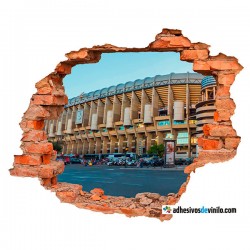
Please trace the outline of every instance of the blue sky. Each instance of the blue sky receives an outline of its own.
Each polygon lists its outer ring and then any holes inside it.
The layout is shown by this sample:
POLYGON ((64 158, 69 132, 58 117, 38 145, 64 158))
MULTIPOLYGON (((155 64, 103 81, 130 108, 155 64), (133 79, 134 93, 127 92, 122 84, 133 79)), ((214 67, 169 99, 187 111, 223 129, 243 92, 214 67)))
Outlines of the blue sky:
POLYGON ((132 52, 127 53, 103 53, 101 59, 98 63, 78 65, 72 68, 71 74, 66 76, 63 81, 64 83, 66 93, 70 99, 79 95, 83 92, 86 93, 121 83, 124 83, 128 81, 133 81, 137 79, 143 79, 147 77, 152 77, 156 75, 162 75, 172 73, 172 72, 177 73, 193 72, 191 63, 180 61, 179 57, 179 53, 169 52, 142 52, 138 53, 132 52))

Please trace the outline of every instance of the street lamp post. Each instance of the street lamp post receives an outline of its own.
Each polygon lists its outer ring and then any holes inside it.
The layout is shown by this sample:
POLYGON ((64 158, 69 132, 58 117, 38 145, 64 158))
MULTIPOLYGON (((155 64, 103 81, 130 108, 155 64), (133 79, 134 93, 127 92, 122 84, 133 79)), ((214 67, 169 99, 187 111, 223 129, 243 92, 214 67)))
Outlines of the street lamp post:
POLYGON ((127 166, 127 154, 128 148, 126 146, 125 151, 125 169, 127 166))

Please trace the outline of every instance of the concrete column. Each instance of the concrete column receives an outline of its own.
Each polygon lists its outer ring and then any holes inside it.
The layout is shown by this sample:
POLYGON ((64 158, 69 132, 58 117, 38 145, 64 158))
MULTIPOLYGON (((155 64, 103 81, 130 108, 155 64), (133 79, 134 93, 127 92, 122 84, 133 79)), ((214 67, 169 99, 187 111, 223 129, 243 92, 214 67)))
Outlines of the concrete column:
POLYGON ((77 154, 80 154, 78 155, 82 154, 83 148, 83 142, 81 140, 77 140, 77 154))
POLYGON ((146 139, 146 150, 147 152, 150 148, 152 143, 151 144, 152 137, 152 133, 148 133, 146 139))
POLYGON ((119 153, 123 153, 123 142, 125 138, 123 137, 125 136, 119 136, 119 141, 118 139, 119 143, 118 150, 119 153))
POLYGON ((88 140, 86 138, 83 143, 83 154, 88 154, 89 144, 88 140))
POLYGON ((56 129, 56 135, 61 136, 62 134, 62 125, 63 127, 62 120, 62 116, 64 115, 61 115, 57 122, 56 129))
POLYGON ((74 141, 72 144, 72 150, 73 154, 77 154, 77 141, 74 141))
POLYGON ((84 128, 85 127, 88 126, 90 111, 90 107, 86 102, 84 105, 83 123, 84 128))
POLYGON ((121 121, 124 121, 124 112, 125 108, 130 107, 130 101, 126 94, 124 92, 123 95, 122 99, 121 112, 121 121))
POLYGON ((49 120, 45 120, 45 125, 44 130, 46 134, 48 134, 49 120))
POLYGON ((68 146, 68 150, 67 154, 69 154, 73 153, 73 145, 72 141, 70 141, 68 146))
POLYGON ((107 96, 105 100, 104 111, 104 116, 103 121, 105 125, 107 121, 107 114, 109 110, 112 110, 113 106, 111 102, 107 96))
POLYGON ((121 115, 121 103, 117 97, 118 96, 114 96, 113 106, 112 110, 113 108, 113 121, 111 122, 115 122, 120 121, 121 115))
POLYGON ((168 115, 169 113, 171 120, 173 116, 173 93, 171 85, 168 85, 168 115))
POLYGON ((106 137, 104 137, 102 145, 102 153, 105 154, 107 153, 107 146, 108 138, 106 137))
POLYGON ((132 150, 132 143, 133 135, 129 134, 127 137, 127 143, 128 151, 131 152, 132 150))
POLYGON ((140 102, 134 91, 132 92, 131 105, 131 112, 130 116, 132 120, 135 119, 139 118, 138 117, 138 109, 139 111, 138 107, 140 106, 140 102))
POLYGON ((66 154, 67 150, 67 144, 64 142, 63 144, 62 153, 65 154, 66 154))
POLYGON ((159 104, 159 96, 155 88, 156 87, 153 87, 152 96, 152 101, 151 110, 152 108, 151 112, 153 117, 158 116, 159 104))
POLYGON ((95 154, 99 154, 101 152, 101 148, 102 144, 101 138, 96 138, 95 153, 95 154))
POLYGON ((54 127, 55 121, 56 120, 50 120, 49 127, 49 137, 54 137, 54 132, 55 130, 54 129, 55 125, 54 127))
POLYGON ((146 104, 150 104, 150 101, 144 89, 142 89, 141 105, 140 109, 141 111, 141 119, 144 119, 144 115, 145 107, 146 104))
POLYGON ((164 139, 163 132, 159 132, 158 130, 157 134, 158 138, 158 144, 164 144, 164 139))
POLYGON ((89 153, 90 154, 94 154, 95 152, 95 143, 94 139, 90 138, 89 141, 89 151, 88 149, 89 153))
POLYGON ((92 119, 92 115, 97 113, 97 106, 94 101, 91 101, 91 104, 89 118, 88 125, 91 126, 92 119))
MULTIPOLYGON (((76 114, 75 121, 77 116, 78 111, 79 111, 83 110, 83 106, 82 105, 78 105, 76 110, 76 114)), ((82 120, 81 123, 76 124, 76 126, 80 127, 83 126, 83 120, 84 120, 82 116, 82 120)), ((84 110, 83 113, 84 115, 84 110)))
POLYGON ((99 125, 105 122, 103 122, 104 118, 104 106, 103 102, 99 99, 97 105, 97 125, 99 125))
POLYGON ((115 151, 115 142, 117 142, 117 141, 116 137, 112 136, 111 135, 110 146, 110 153, 114 153, 115 151))

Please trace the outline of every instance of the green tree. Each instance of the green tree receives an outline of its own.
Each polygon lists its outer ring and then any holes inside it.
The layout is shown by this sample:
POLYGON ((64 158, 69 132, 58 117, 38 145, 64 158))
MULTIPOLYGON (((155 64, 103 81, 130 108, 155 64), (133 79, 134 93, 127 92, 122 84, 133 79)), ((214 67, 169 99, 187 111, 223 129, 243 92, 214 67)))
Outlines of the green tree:
POLYGON ((62 148, 62 144, 58 142, 52 142, 53 146, 53 149, 57 151, 57 152, 61 152, 63 147, 62 148))
POLYGON ((159 157, 163 157, 164 151, 164 145, 162 144, 158 144, 160 145, 154 144, 156 145, 151 146, 151 148, 149 149, 147 153, 149 154, 153 154, 159 156, 159 157))

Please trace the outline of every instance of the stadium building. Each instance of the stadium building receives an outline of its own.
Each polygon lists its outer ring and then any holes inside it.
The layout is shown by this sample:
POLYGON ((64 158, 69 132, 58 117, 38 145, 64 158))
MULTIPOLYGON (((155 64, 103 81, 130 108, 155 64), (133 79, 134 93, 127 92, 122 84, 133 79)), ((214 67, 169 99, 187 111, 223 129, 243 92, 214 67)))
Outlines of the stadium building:
POLYGON ((125 153, 126 147, 129 152, 133 152, 139 155, 145 154, 153 144, 162 144, 165 138, 171 138, 176 140, 176 158, 196 157, 197 149, 197 137, 202 134, 202 124, 213 122, 213 114, 215 110, 214 101, 216 90, 216 83, 213 77, 205 77, 200 74, 194 73, 172 73, 165 75, 158 75, 154 77, 150 77, 140 80, 131 81, 88 93, 84 93, 74 98, 70 99, 59 119, 55 120, 46 121, 45 129, 48 135, 50 141, 59 142, 63 144, 63 154, 96 155, 118 153, 125 153))

